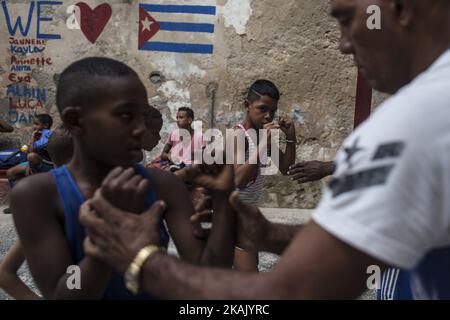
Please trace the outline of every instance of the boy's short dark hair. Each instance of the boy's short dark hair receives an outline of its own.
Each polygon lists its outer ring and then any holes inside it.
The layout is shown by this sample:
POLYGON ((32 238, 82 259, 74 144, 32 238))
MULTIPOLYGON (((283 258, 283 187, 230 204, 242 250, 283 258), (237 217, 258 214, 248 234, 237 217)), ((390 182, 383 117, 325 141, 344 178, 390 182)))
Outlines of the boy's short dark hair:
POLYGON ((58 81, 56 97, 56 101, 58 109, 61 113, 67 106, 82 106, 91 102, 98 93, 95 88, 99 80, 95 77, 138 77, 137 73, 131 68, 122 62, 108 58, 102 57, 90 57, 79 60, 73 63, 64 70, 60 76, 58 81))
POLYGON ((162 115, 160 111, 157 109, 151 106, 149 106, 144 115, 145 115, 145 124, 147 128, 151 128, 152 124, 152 121, 162 119, 162 115))
POLYGON ((69 132, 65 128, 65 127, 61 125, 56 129, 50 137, 47 146, 47 150, 52 160, 56 167, 59 167, 69 162, 73 155, 73 141, 72 137, 69 132))
POLYGON ((192 109, 187 107, 180 107, 178 110, 178 112, 184 112, 182 111, 186 112, 187 116, 192 119, 194 119, 194 113, 192 109))
POLYGON ((53 120, 51 116, 48 114, 39 114, 34 117, 39 121, 39 122, 47 127, 47 129, 49 129, 51 128, 53 124, 53 120))
POLYGON ((268 80, 263 79, 259 79, 253 83, 249 89, 246 97, 249 102, 253 102, 258 100, 263 96, 268 96, 272 98, 272 99, 279 100, 280 98, 280 93, 278 89, 274 83, 268 80))

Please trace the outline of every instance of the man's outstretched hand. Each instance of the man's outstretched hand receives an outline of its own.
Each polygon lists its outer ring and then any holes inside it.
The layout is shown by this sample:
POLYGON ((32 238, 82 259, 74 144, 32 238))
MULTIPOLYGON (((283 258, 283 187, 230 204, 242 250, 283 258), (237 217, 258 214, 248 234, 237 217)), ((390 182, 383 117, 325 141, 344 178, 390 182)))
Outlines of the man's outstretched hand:
POLYGON ((197 185, 207 189, 208 192, 213 193, 222 193, 226 194, 231 192, 235 189, 234 176, 234 169, 233 165, 196 165, 189 168, 185 168, 185 172, 188 180, 193 182, 197 185))
POLYGON ((301 162, 293 165, 289 168, 288 175, 292 177, 293 180, 299 183, 303 183, 321 180, 322 179, 327 176, 332 175, 335 169, 335 166, 333 162, 311 161, 307 161, 305 162, 301 162))

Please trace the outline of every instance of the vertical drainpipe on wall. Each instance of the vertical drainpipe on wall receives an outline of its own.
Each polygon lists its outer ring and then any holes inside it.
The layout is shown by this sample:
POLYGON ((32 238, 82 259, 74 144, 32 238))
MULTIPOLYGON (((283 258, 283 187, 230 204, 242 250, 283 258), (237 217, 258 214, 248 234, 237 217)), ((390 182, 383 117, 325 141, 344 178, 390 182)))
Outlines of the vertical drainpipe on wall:
POLYGON ((372 89, 370 85, 364 77, 358 72, 357 82, 356 97, 355 105, 354 126, 355 129, 358 126, 363 122, 370 116, 372 103, 372 89))
POLYGON ((208 99, 208 107, 209 119, 208 123, 209 129, 212 129, 214 125, 214 116, 215 96, 218 89, 218 84, 215 82, 211 82, 207 84, 206 92, 208 99))

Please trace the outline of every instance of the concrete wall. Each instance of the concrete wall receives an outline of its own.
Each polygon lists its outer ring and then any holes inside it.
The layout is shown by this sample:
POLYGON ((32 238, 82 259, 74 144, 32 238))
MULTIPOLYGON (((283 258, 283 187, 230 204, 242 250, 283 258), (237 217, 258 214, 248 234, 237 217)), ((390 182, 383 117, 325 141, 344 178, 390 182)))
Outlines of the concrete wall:
MULTIPOLYGON (((99 1, 87 0, 86 4, 97 11, 89 11, 84 5, 72 6, 79 1, 47 1, 45 6, 36 1, 3 1, 0 10, 0 116, 10 121, 17 128, 14 134, 1 134, 0 147, 15 146, 28 139, 33 113, 49 112, 57 118, 55 103, 55 80, 68 63, 86 56, 107 56, 122 60, 137 70, 147 87, 150 99, 164 114, 163 140, 173 123, 176 110, 182 106, 192 107, 205 130, 209 126, 208 98, 215 87, 215 101, 214 126, 224 130, 244 118, 243 94, 251 83, 258 78, 266 78, 275 82, 283 93, 279 110, 294 116, 298 137, 297 160, 319 159, 328 160, 333 158, 344 137, 352 131, 356 74, 351 58, 342 56, 337 49, 339 32, 336 24, 328 15, 328 0, 181 0, 99 1), (152 19, 143 11, 139 17, 139 4, 169 4, 214 6, 215 11, 193 14, 148 12, 155 20, 166 22, 160 26, 165 30, 175 26, 167 22, 191 22, 214 25, 214 32, 177 32, 160 30, 150 39, 145 39, 153 27, 147 23, 152 19), (213 46, 213 54, 183 53, 149 51, 157 46, 156 42, 180 42, 213 46), (19 15, 24 29, 13 29, 19 15), (31 39, 32 45, 20 45, 20 39, 31 39), (26 71, 17 71, 24 59, 26 71), (32 53, 20 54, 31 49, 32 53), (108 20, 110 7, 112 14, 108 20)), ((319 190, 323 182, 298 186, 280 175, 266 179, 262 206, 310 208, 315 205, 320 195, 319 190)), ((189 49, 208 51, 212 47, 204 46, 189 49)), ((167 44, 163 44, 161 50, 167 50, 167 44)), ((154 153, 161 150, 162 142, 154 153)), ((204 31, 211 31, 206 24, 204 31)))

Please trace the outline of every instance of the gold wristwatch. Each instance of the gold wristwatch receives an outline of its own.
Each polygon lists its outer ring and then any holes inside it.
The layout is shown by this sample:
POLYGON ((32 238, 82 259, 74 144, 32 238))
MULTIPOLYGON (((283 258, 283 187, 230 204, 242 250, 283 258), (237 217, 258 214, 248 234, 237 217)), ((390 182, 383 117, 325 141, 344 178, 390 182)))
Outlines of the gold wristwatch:
POLYGON ((162 249, 155 245, 148 245, 140 250, 134 259, 129 266, 124 275, 125 284, 128 289, 134 294, 138 294, 140 289, 140 275, 142 267, 145 261, 154 253, 162 249))

